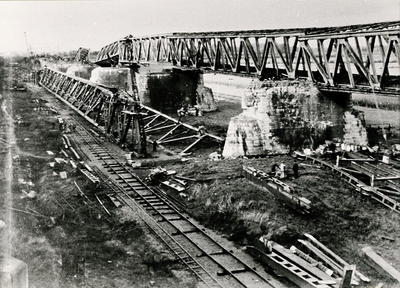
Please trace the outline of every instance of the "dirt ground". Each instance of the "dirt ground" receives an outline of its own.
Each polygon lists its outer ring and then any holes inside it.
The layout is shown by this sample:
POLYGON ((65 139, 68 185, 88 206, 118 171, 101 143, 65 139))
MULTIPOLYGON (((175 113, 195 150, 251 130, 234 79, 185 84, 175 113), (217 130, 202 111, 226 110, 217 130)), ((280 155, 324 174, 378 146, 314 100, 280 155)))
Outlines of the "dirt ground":
MULTIPOLYGON (((292 245, 303 248, 297 240, 304 238, 304 233, 311 234, 348 262, 357 265, 357 269, 372 279, 371 283, 362 287, 374 287, 381 282, 390 287, 398 287, 391 280, 380 275, 363 260, 360 250, 366 246, 370 246, 396 268, 400 271, 400 215, 371 199, 366 198, 357 192, 345 181, 333 172, 300 161, 300 177, 295 179, 291 170, 294 160, 291 156, 280 156, 254 159, 226 159, 215 161, 207 159, 207 153, 218 151, 217 147, 194 151, 188 162, 163 165, 165 169, 177 171, 177 175, 199 180, 192 182, 182 198, 178 193, 173 194, 188 206, 188 212, 195 218, 208 227, 219 230, 228 239, 233 241, 240 247, 250 245, 262 235, 267 235, 277 242, 288 248, 292 245), (284 181, 299 191, 299 194, 311 200, 314 206, 315 213, 308 215, 302 215, 283 204, 269 192, 261 191, 241 176, 241 165, 248 165, 269 173, 274 163, 284 163, 289 169, 289 178, 284 181), (395 240, 393 241, 383 238, 386 236, 395 240)), ((203 125, 211 132, 221 136, 226 132, 226 125, 231 117, 241 113, 240 103, 235 103, 218 101, 219 111, 206 114, 202 117, 187 117, 184 121, 194 126, 203 125)), ((388 147, 393 143, 400 143, 398 124, 393 119, 398 116, 395 111, 381 111, 382 118, 377 118, 377 110, 365 112, 367 125, 382 124, 395 126, 395 135, 387 141, 388 147)), ((150 170, 136 170, 141 177, 145 177, 150 170)), ((382 136, 376 135, 375 143, 384 143, 382 136)))
MULTIPOLYGON (((13 155, 20 158, 14 162, 14 179, 12 188, 13 204, 12 255, 28 264, 30 276, 30 287, 197 287, 196 279, 178 263, 173 260, 163 246, 158 243, 139 222, 123 220, 116 216, 110 219, 100 210, 88 207, 78 193, 74 181, 90 196, 90 190, 82 176, 74 175, 70 165, 50 166, 63 147, 56 117, 67 117, 71 112, 66 107, 40 88, 30 85, 27 92, 10 92, 5 86, 1 93, 12 105, 16 142, 13 155), (60 114, 52 114, 39 109, 41 105, 56 107, 60 114), (68 179, 59 179, 62 171, 67 171, 68 179), (31 199, 28 194, 33 190, 38 195, 31 199), (48 155, 50 150, 57 155, 48 155), (37 211, 43 216, 33 215, 37 211)), ((302 215, 291 209, 267 192, 261 191, 241 176, 241 165, 248 165, 269 172, 273 163, 284 163, 290 168, 294 160, 289 156, 279 156, 266 158, 209 160, 208 154, 218 150, 217 146, 197 150, 183 163, 170 163, 162 166, 167 169, 176 171, 177 175, 196 179, 185 192, 186 197, 176 195, 187 207, 187 212, 204 225, 219 232, 221 236, 232 241, 240 248, 250 244, 261 235, 269 235, 272 239, 286 247, 293 245, 301 247, 297 241, 305 233, 311 234, 351 264, 356 264, 358 270, 372 279, 371 283, 362 287, 375 287, 378 282, 386 283, 388 288, 396 285, 369 267, 361 257, 360 249, 369 245, 400 271, 400 216, 380 204, 362 196, 338 176, 309 163, 300 163, 300 178, 294 179, 290 172, 287 183, 295 187, 315 204, 315 213, 311 215, 302 215), (385 240, 381 236, 388 236, 395 241, 385 240)), ((224 137, 230 118, 241 112, 240 104, 220 101, 218 111, 206 114, 202 117, 186 119, 191 125, 204 125, 211 132, 224 137)), ((144 179, 152 169, 137 169, 137 174, 144 179)), ((7 71, 9 77, 23 77, 13 72, 7 71)), ((2 118, 0 133, 7 127, 2 118)), ((115 211, 111 203, 106 203, 108 209, 115 211)), ((0 166, 6 164, 2 153, 0 166)), ((1 181, 2 189, 7 181, 1 181)))
MULTIPOLYGON (((66 287, 197 287, 197 279, 171 256, 170 252, 152 235, 142 223, 125 219, 118 216, 118 212, 109 201, 104 203, 114 216, 110 218, 101 209, 99 205, 85 204, 86 200, 79 195, 75 182, 94 202, 93 191, 82 176, 75 174, 71 166, 64 163, 58 164, 54 159, 64 157, 60 152, 63 147, 61 132, 56 117, 67 117, 70 111, 51 95, 40 88, 28 84, 28 92, 9 91, 7 78, 25 78, 23 71, 14 70, 2 71, 4 88, 0 90, 11 117, 2 116, 0 129, 3 134, 13 123, 16 142, 12 149, 13 165, 12 197, 11 204, 2 197, 2 220, 10 226, 11 234, 9 244, 12 256, 27 263, 29 268, 29 279, 30 287, 45 288, 66 287), (48 113, 50 106, 56 109, 61 113, 48 113), (67 172, 67 179, 60 178, 60 172, 67 172), (10 205, 12 218, 7 217, 10 205)), ((7 191, 6 187, 8 183, 3 172, 0 191, 7 191)), ((2 171, 10 171, 4 158, 1 154, 2 171)))

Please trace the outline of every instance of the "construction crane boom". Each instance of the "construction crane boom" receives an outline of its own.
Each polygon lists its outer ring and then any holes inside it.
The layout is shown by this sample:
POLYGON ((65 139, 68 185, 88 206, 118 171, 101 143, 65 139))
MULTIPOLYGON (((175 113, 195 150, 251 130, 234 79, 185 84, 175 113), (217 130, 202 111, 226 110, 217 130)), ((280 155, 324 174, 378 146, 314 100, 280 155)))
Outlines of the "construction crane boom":
POLYGON ((26 45, 27 47, 28 57, 29 57, 33 54, 32 51, 32 50, 29 44, 28 43, 26 32, 24 32, 26 45))

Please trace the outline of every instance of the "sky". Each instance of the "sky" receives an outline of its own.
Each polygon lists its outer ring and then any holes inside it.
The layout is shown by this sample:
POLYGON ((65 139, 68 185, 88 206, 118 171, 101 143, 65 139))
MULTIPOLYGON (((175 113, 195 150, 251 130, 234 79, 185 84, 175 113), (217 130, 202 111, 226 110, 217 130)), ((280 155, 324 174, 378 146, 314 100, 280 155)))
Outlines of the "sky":
POLYGON ((400 0, 129 0, 58 1, 54 0, 30 1, 10 1, 0 0, 0 54, 12 52, 27 53, 26 39, 34 53, 47 52, 66 52, 83 47, 95 51, 127 35, 142 36, 178 32, 196 32, 291 28, 338 26, 400 20, 400 0))

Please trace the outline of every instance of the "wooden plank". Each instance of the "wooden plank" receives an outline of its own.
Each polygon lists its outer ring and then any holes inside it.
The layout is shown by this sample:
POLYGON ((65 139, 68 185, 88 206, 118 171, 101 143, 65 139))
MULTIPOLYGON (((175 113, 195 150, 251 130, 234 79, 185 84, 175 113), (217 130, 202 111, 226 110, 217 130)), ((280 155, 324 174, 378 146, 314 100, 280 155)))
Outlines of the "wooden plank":
POLYGON ((361 249, 365 260, 372 260, 370 261, 366 261, 367 264, 371 266, 375 269, 381 274, 385 276, 389 276, 400 283, 400 272, 397 270, 385 260, 375 252, 373 251, 372 247, 368 246, 361 249))
POLYGON ((258 259, 263 263, 267 265, 300 287, 309 288, 327 288, 332 287, 325 284, 313 283, 318 282, 318 280, 305 272, 304 270, 297 266, 291 263, 284 258, 272 251, 271 253, 267 254, 255 247, 247 246, 246 249, 249 253, 258 259))
POLYGON ((375 177, 375 174, 371 170, 366 168, 361 165, 357 164, 353 161, 351 163, 351 167, 353 167, 357 170, 363 173, 369 177, 371 178, 375 177))
MULTIPOLYGON (((309 234, 305 233, 304 235, 312 242, 318 246, 318 248, 322 249, 324 253, 328 254, 331 257, 340 264, 344 266, 350 266, 350 264, 345 261, 328 248, 316 239, 316 238, 309 234)), ((370 279, 359 272, 357 271, 355 271, 355 275, 365 282, 370 282, 370 279)))
POLYGON ((335 279, 316 267, 317 266, 310 263, 297 256, 294 251, 287 249, 286 249, 282 246, 276 243, 273 243, 272 247, 274 251, 278 254, 283 256, 298 266, 322 280, 331 280, 335 283, 336 283, 335 279))
POLYGON ((346 158, 340 158, 340 161, 351 162, 351 161, 358 162, 376 162, 376 160, 372 159, 368 159, 360 158, 362 159, 346 158))
POLYGON ((393 176, 383 177, 375 178, 374 180, 375 182, 379 181, 394 180, 400 179, 400 175, 398 176, 393 176))
POLYGON ((382 187, 376 187, 377 190, 382 193, 386 195, 396 196, 400 197, 400 192, 387 189, 386 189, 382 187))
POLYGON ((339 288, 348 288, 352 287, 351 282, 352 279, 355 271, 355 265, 348 265, 344 267, 344 276, 341 281, 339 285, 339 288))
POLYGON ((296 247, 292 245, 290 248, 290 250, 300 257, 305 260, 313 266, 317 267, 321 270, 325 272, 324 273, 330 276, 333 274, 333 271, 330 269, 326 267, 320 262, 317 261, 307 254, 303 252, 296 247))
POLYGON ((344 275, 343 268, 337 263, 328 257, 323 253, 316 247, 309 242, 304 240, 298 239, 298 241, 311 251, 313 253, 328 266, 341 276, 343 276, 344 275))

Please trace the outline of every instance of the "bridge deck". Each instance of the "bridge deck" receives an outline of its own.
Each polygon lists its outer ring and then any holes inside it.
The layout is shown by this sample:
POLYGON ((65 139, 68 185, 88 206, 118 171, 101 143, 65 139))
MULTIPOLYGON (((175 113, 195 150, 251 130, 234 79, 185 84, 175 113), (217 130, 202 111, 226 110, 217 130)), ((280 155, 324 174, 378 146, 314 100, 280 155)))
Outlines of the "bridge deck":
POLYGON ((143 62, 170 62, 174 66, 208 70, 221 73, 230 73, 265 78, 284 78, 293 79, 301 77, 305 77, 316 83, 320 87, 332 90, 342 90, 400 95, 400 46, 399 42, 400 30, 400 21, 334 27, 279 29, 233 31, 176 33, 139 37, 128 36, 112 43, 102 48, 97 57, 95 63, 101 66, 126 65, 139 64, 143 62))

